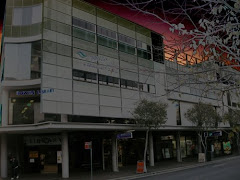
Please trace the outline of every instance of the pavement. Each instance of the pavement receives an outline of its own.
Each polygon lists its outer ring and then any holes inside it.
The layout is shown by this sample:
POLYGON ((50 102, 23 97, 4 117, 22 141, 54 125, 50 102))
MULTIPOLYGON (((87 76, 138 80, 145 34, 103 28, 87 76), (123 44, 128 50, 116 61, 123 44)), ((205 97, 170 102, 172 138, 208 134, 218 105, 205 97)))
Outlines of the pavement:
MULTIPOLYGON (((155 163, 155 167, 147 167, 148 172, 143 174, 136 174, 136 165, 130 165, 125 167, 121 167, 119 168, 119 172, 113 172, 110 170, 94 170, 93 173, 93 180, 120 180, 135 179, 153 176, 168 173, 180 171, 197 167, 201 167, 213 164, 217 164, 223 162, 229 161, 235 159, 240 159, 240 156, 234 155, 229 155, 227 156, 226 156, 215 158, 211 161, 203 163, 201 163, 197 162, 197 158, 188 158, 183 160, 183 162, 176 162, 176 160, 165 160, 161 162, 155 163)), ((64 180, 61 178, 61 174, 26 174, 24 175, 20 175, 20 179, 23 180, 64 180)), ((89 180, 91 179, 90 172, 91 171, 85 171, 81 172, 70 172, 70 178, 67 180, 89 180)), ((4 180, 8 180, 11 178, 6 178, 8 179, 4 179, 4 180)))

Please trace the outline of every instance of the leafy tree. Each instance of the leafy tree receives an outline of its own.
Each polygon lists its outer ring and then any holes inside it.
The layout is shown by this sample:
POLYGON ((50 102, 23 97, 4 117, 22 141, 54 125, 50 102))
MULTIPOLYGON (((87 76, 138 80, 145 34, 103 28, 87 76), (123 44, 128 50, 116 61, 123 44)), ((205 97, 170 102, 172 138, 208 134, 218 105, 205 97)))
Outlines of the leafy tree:
POLYGON ((147 128, 146 132, 146 136, 144 154, 144 172, 147 172, 146 165, 146 154, 148 145, 148 141, 149 131, 153 130, 151 129, 156 129, 162 125, 166 123, 167 114, 166 107, 167 109, 167 104, 160 102, 155 102, 149 101, 145 99, 141 99, 136 108, 134 109, 133 114, 137 124, 139 125, 147 128))
POLYGON ((198 130, 197 133, 201 141, 201 143, 204 149, 205 156, 206 156, 207 150, 207 137, 209 136, 205 136, 203 141, 203 135, 204 131, 207 131, 211 129, 216 129, 218 126, 218 124, 221 119, 221 117, 217 112, 214 107, 210 104, 205 104, 201 102, 198 102, 200 103, 194 105, 190 110, 189 108, 185 114, 185 117, 196 126, 197 130, 198 130))
POLYGON ((235 139, 238 150, 238 153, 240 153, 240 147, 239 143, 240 137, 239 138, 240 126, 240 110, 236 110, 230 109, 229 110, 228 112, 224 114, 223 118, 224 122, 228 122, 229 123, 231 128, 231 132, 228 132, 228 137, 231 139, 235 139))

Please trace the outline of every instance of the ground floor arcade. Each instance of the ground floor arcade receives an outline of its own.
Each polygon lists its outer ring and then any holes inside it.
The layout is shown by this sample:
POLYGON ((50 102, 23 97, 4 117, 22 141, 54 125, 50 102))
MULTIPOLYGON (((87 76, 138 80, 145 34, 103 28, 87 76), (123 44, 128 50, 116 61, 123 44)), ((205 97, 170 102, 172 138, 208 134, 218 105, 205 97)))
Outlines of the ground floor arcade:
MULTIPOLYGON (((6 177, 10 174, 9 165, 9 157, 12 155, 16 156, 21 165, 22 173, 51 173, 60 174, 64 178, 68 178, 72 173, 82 171, 90 171, 90 151, 85 148, 85 142, 92 142, 93 161, 93 168, 97 169, 119 171, 119 167, 136 164, 137 161, 143 159, 144 146, 145 142, 145 131, 139 130, 131 131, 132 135, 132 138, 125 138, 119 139, 117 135, 124 132, 123 130, 115 131, 109 130, 103 131, 85 130, 76 130, 72 131, 68 130, 62 131, 47 131, 43 133, 37 131, 34 133, 15 133, 1 134, 1 177, 6 177)), ((183 158, 197 158, 198 149, 199 144, 196 132, 188 130, 172 130, 161 130, 150 133, 148 150, 147 155, 147 161, 148 165, 154 165, 154 162, 158 162, 176 159, 176 163, 181 162, 183 158)), ((225 154, 223 144, 223 142, 227 142, 226 136, 209 138, 209 149, 214 148, 214 155, 219 156, 225 154)))

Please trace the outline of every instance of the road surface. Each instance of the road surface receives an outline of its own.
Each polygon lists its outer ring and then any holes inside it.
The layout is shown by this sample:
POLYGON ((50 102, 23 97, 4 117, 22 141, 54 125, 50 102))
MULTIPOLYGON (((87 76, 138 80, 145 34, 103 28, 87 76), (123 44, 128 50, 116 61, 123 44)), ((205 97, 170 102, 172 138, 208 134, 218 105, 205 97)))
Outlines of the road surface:
POLYGON ((216 164, 209 165, 201 167, 194 168, 180 171, 169 173, 142 178, 137 179, 140 180, 240 180, 240 157, 236 159, 228 160, 224 162, 220 162, 216 164))

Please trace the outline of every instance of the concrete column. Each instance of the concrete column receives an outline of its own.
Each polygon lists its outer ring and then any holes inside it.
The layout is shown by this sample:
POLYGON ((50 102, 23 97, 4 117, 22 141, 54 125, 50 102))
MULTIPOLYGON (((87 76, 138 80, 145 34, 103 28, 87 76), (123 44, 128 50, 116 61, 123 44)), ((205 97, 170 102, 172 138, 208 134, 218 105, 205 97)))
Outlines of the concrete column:
POLYGON ((104 149, 104 139, 102 139, 102 166, 104 172, 105 170, 105 162, 104 149))
POLYGON ((7 161, 8 162, 7 156, 8 158, 7 151, 7 135, 5 134, 1 134, 1 178, 7 178, 8 172, 8 168, 7 163, 8 165, 7 161))
POLYGON ((61 122, 65 122, 63 123, 68 122, 68 120, 67 115, 63 114, 61 114, 61 122))
POLYGON ((9 99, 9 93, 6 89, 2 89, 2 126, 7 126, 8 124, 8 117, 9 107, 8 103, 9 99))
POLYGON ((118 168, 118 163, 117 148, 117 140, 115 135, 113 135, 112 138, 112 168, 113 172, 118 172, 119 171, 118 168))
POLYGON ((69 178, 69 157, 68 142, 68 134, 65 132, 63 132, 62 135, 62 178, 69 178))
POLYGON ((182 162, 181 152, 180 141, 180 132, 177 132, 176 138, 176 142, 177 154, 177 162, 182 162))
POLYGON ((150 166, 154 166, 154 155, 153 140, 153 136, 151 130, 149 133, 149 154, 150 166))

